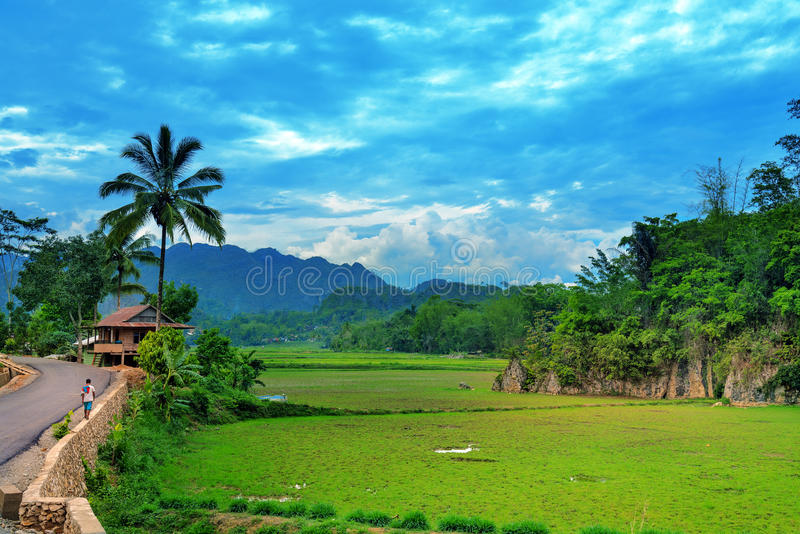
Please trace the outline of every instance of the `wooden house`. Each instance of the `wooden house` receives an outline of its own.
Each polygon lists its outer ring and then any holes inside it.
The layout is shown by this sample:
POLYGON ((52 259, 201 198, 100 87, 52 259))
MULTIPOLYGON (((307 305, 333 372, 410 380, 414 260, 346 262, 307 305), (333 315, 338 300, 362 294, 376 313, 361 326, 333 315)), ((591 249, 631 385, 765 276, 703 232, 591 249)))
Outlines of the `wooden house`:
MULTIPOLYGON (((93 365, 111 366, 121 364, 136 366, 135 357, 138 353, 138 345, 147 333, 156 330, 156 308, 150 305, 139 305, 121 309, 109 315, 94 325, 92 334, 87 341, 88 349, 94 353, 93 365)), ((162 318, 161 326, 185 330, 191 330, 196 327, 175 322, 162 313, 162 318)))

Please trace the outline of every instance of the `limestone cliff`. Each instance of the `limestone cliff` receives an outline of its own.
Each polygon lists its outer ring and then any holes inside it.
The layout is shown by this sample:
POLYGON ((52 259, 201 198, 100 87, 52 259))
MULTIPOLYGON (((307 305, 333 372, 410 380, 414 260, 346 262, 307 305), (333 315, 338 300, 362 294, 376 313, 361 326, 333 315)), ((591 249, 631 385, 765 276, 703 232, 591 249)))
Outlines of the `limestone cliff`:
MULTIPOLYGON (((512 358, 503 373, 496 378, 492 390, 517 393, 532 392, 552 394, 617 395, 633 397, 663 399, 698 398, 708 398, 713 396, 713 376, 704 360, 674 362, 665 366, 651 376, 640 381, 611 380, 596 376, 582 377, 579 386, 562 386, 554 372, 549 372, 542 377, 535 377, 525 366, 519 358, 512 358)), ((734 360, 725 384, 725 396, 735 403, 787 402, 782 387, 767 397, 760 388, 777 372, 777 366, 765 365, 757 369, 740 360, 734 360)))

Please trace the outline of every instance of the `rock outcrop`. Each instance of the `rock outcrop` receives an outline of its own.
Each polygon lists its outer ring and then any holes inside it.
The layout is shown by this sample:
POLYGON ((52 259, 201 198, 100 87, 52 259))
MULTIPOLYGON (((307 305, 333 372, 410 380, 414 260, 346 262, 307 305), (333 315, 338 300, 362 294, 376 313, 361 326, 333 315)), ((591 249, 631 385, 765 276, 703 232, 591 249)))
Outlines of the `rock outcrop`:
POLYGON ((796 399, 786 399, 784 388, 779 386, 772 391, 768 393, 762 387, 777 373, 779 366, 770 364, 754 365, 737 356, 732 362, 731 369, 725 383, 724 396, 730 399, 734 404, 776 403, 796 402, 796 399))
MULTIPOLYGON (((493 385, 492 390, 513 393, 533 392, 551 394, 582 395, 616 395, 632 397, 661 399, 706 398, 713 397, 713 376, 705 360, 684 361, 672 362, 647 378, 637 381, 613 380, 595 376, 582 377, 579 386, 562 386, 554 372, 549 372, 541 377, 536 377, 528 370, 520 359, 515 357, 511 359, 503 373, 497 377, 493 385)), ((725 383, 724 396, 736 404, 779 403, 795 403, 799 400, 791 395, 787 395, 782 386, 768 393, 763 387, 778 371, 779 366, 770 364, 754 365, 739 357, 735 357, 725 383)))
POLYGON ((578 386, 562 386, 554 372, 549 372, 542 378, 536 379, 518 358, 512 358, 505 370, 495 381, 492 390, 517 393, 526 392, 534 392, 551 394, 586 395, 616 395, 646 398, 691 398, 712 396, 712 388, 708 383, 708 369, 704 362, 677 362, 665 367, 659 372, 648 378, 638 381, 615 380, 594 376, 584 377, 578 386))

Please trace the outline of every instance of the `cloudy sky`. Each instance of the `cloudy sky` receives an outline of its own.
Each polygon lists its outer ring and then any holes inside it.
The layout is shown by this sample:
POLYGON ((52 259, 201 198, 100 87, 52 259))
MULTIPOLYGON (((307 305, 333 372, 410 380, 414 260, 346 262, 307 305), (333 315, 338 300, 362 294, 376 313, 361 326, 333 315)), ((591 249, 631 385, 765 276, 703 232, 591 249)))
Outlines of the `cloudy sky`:
POLYGON ((746 170, 780 156, 773 141, 800 126, 787 121, 785 102, 800 95, 800 3, 780 1, 554 2, 329 2, 63 2, 4 0, 0 25, 3 42, 0 73, 0 206, 27 216, 46 214, 57 229, 72 233, 92 230, 98 216, 125 199, 98 200, 97 185, 131 168, 117 154, 135 132, 153 133, 166 121, 178 136, 198 136, 206 146, 196 163, 223 167, 228 178, 224 189, 209 196, 209 203, 223 211, 230 243, 252 250, 269 246, 303 257, 318 255, 335 262, 362 262, 407 285, 424 271, 455 278, 464 273, 502 273, 512 280, 568 280, 593 249, 613 247, 636 219, 673 212, 689 218, 698 199, 691 170, 698 164, 743 162, 746 170))

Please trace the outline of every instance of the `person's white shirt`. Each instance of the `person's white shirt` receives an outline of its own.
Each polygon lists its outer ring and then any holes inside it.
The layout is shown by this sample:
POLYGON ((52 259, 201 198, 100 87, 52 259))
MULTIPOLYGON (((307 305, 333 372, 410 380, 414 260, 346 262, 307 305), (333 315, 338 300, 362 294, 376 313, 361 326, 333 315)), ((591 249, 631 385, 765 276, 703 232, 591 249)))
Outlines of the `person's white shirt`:
POLYGON ((90 384, 87 384, 82 387, 81 391, 83 395, 83 402, 90 402, 94 400, 95 396, 95 390, 94 386, 90 384))

